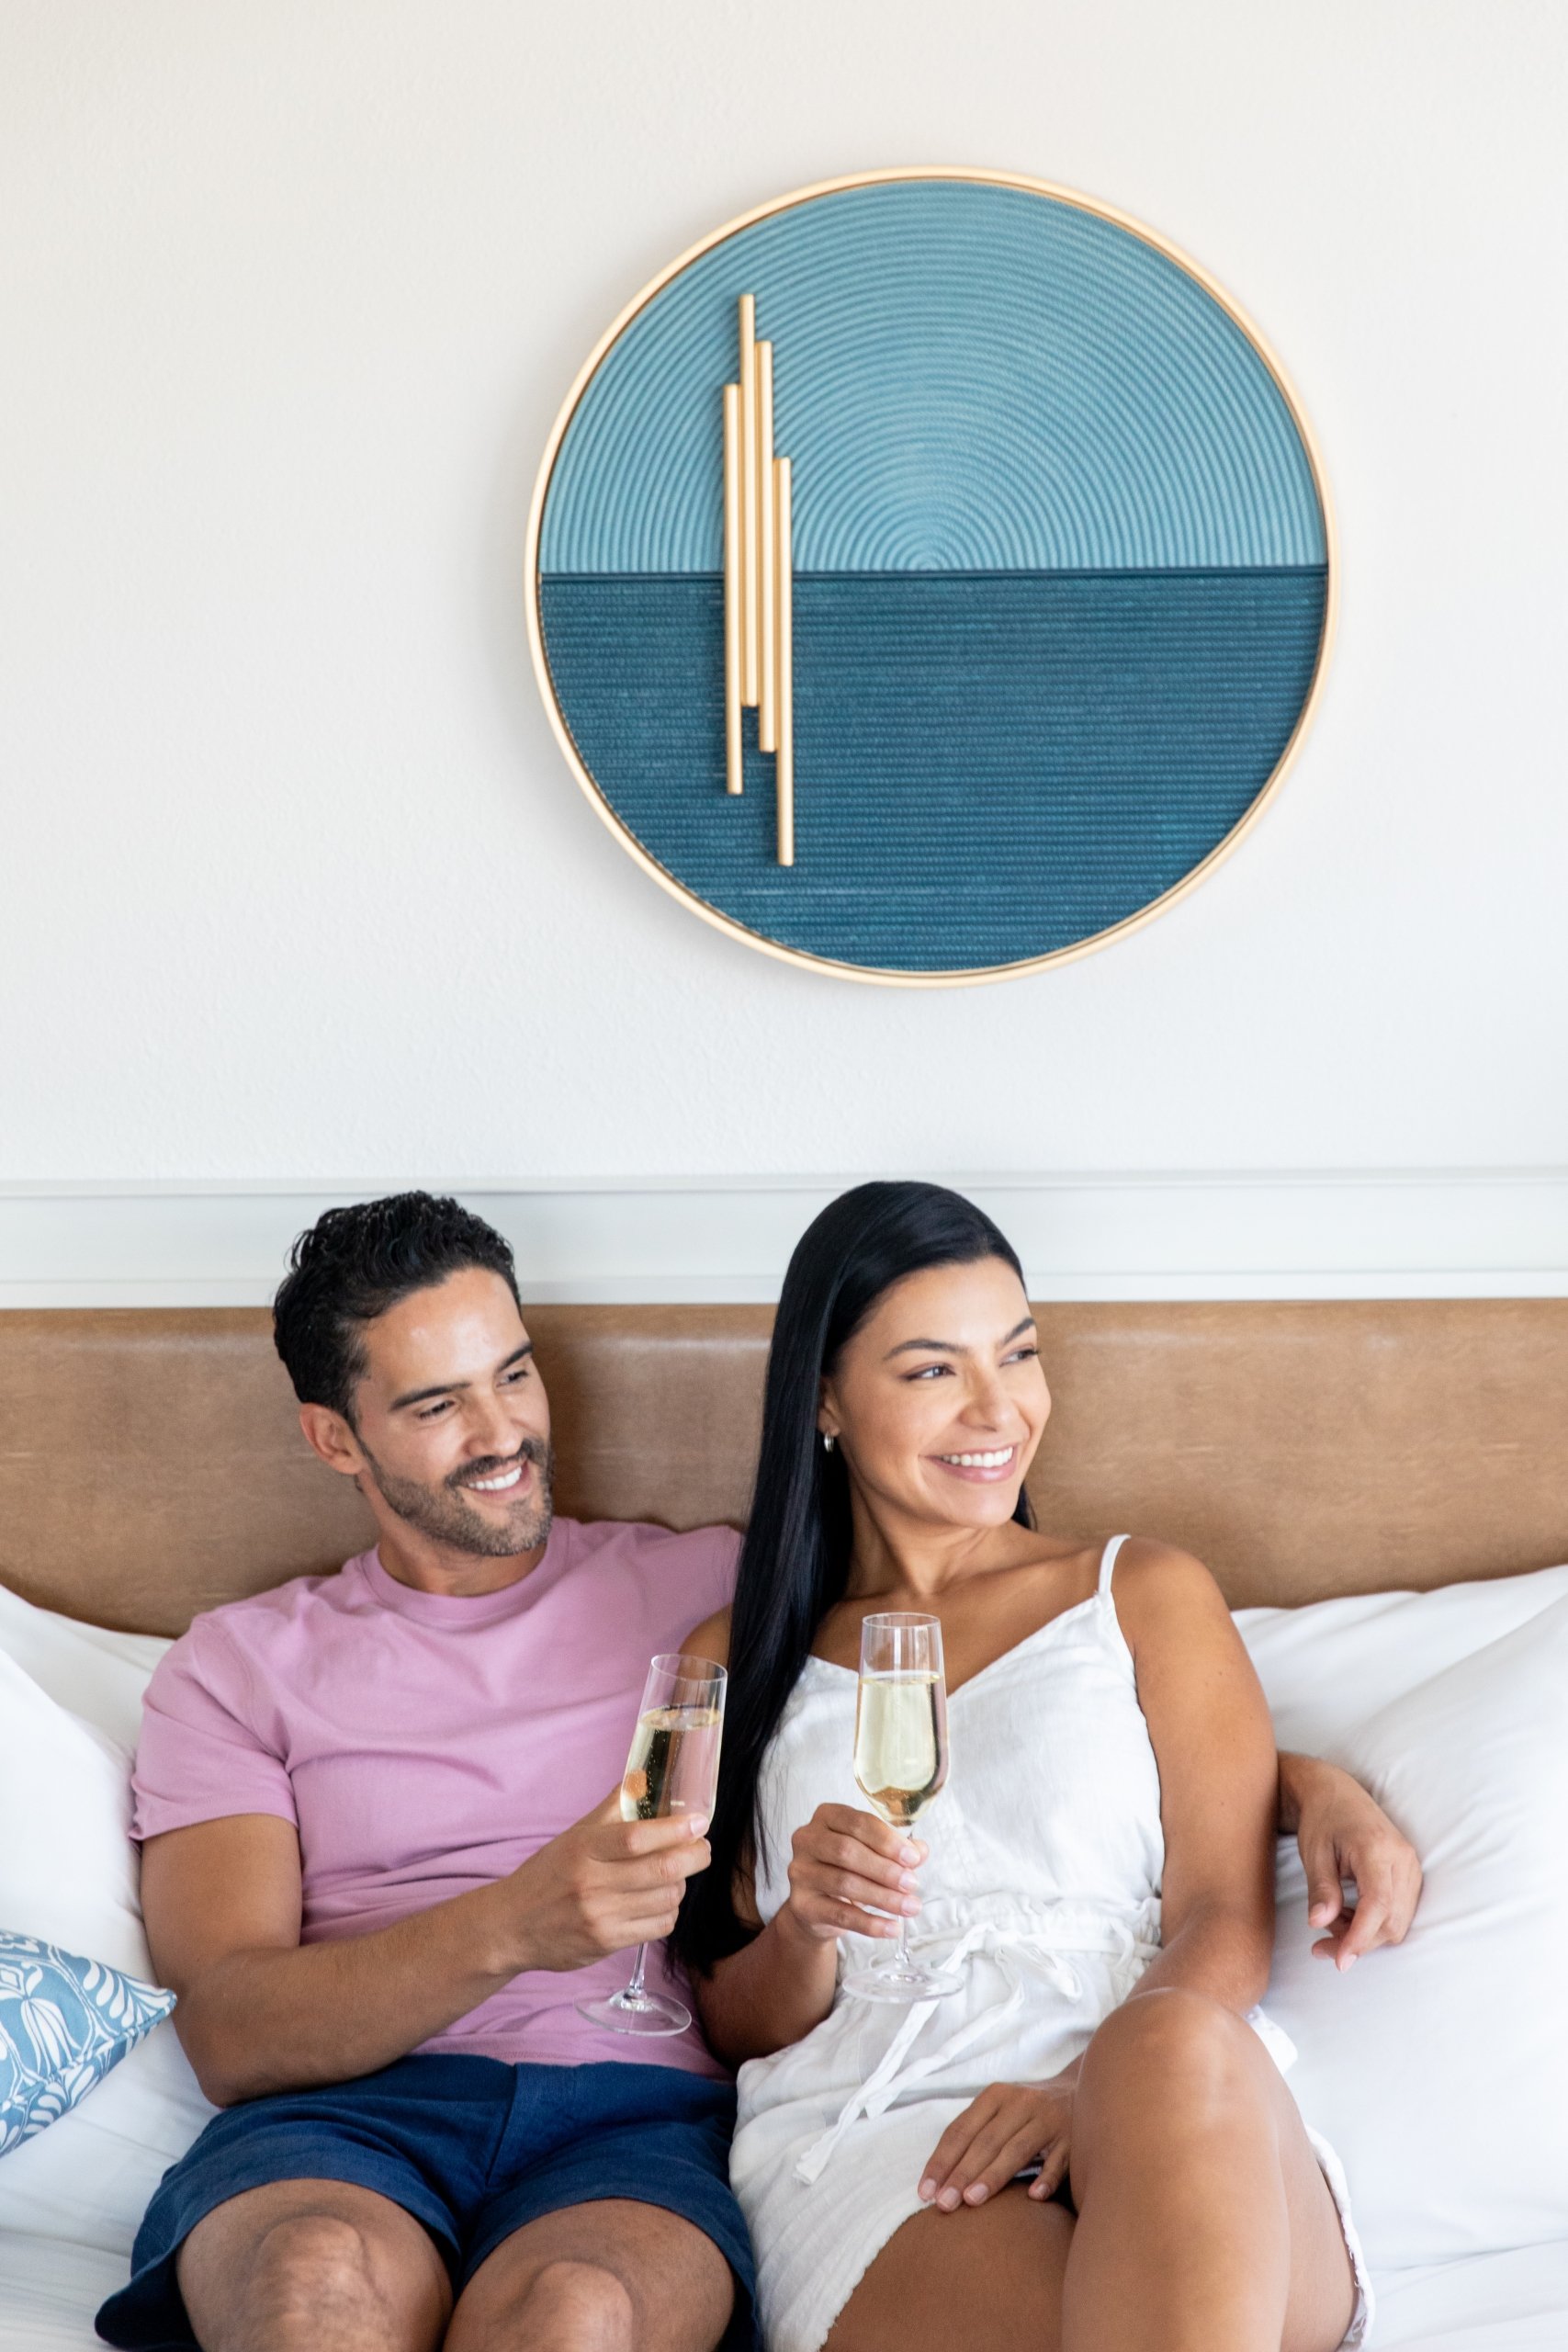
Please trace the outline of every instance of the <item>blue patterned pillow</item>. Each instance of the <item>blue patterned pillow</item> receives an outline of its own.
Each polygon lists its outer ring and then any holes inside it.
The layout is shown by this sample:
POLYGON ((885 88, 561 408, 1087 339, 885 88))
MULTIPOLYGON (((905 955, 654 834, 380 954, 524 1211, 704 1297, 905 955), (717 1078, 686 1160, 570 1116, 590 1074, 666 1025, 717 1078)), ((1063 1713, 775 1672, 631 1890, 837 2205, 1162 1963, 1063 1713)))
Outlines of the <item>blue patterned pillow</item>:
POLYGON ((80 1958, 33 1938, 0 1930, 0 2156, 20 2144, 80 2102, 140 2040, 172 2013, 175 1996, 95 1961, 80 1958))

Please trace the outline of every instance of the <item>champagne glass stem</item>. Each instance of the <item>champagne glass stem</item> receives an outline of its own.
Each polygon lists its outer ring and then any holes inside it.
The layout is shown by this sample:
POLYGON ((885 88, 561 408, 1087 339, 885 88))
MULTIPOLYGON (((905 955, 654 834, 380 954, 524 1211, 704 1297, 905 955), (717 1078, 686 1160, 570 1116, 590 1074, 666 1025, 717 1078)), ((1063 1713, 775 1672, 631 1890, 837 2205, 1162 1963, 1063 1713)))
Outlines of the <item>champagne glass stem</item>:
POLYGON ((645 1997, 645 1968, 648 1947, 646 1941, 638 1947, 635 1967, 631 1979, 623 1990, 622 1998, 628 2002, 638 2002, 645 1997))
POLYGON ((898 1928, 896 1951, 893 1964, 896 1969, 904 1970, 909 1966, 909 1956, 908 1945, 908 1918, 901 1913, 898 1919, 898 1928))

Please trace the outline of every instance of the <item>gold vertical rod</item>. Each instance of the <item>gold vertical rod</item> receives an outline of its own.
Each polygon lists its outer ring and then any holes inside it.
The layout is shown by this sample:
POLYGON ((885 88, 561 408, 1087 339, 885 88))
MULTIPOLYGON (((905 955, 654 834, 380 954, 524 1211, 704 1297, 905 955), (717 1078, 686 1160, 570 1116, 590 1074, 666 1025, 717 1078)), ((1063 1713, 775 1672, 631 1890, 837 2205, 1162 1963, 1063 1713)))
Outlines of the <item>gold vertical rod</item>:
POLYGON ((727 792, 732 796, 742 794, 744 773, 741 708, 742 675, 742 557, 740 390, 733 383, 723 388, 725 640, 725 701, 727 792))
POLYGON ((773 349, 771 342, 763 340, 757 345, 758 458, 761 492, 758 542, 758 630, 760 655, 758 748, 766 753, 776 751, 775 699, 773 407, 773 349))
POLYGON ((774 583, 773 605, 776 743, 777 860, 781 866, 793 866, 795 860, 793 740, 793 580, 792 472, 789 458, 779 458, 773 465, 774 583))
POLYGON ((744 294, 739 298, 739 400, 741 447, 741 563, 742 704, 750 708, 758 704, 760 684, 758 654, 756 544, 759 503, 758 479, 755 305, 753 295, 744 294))

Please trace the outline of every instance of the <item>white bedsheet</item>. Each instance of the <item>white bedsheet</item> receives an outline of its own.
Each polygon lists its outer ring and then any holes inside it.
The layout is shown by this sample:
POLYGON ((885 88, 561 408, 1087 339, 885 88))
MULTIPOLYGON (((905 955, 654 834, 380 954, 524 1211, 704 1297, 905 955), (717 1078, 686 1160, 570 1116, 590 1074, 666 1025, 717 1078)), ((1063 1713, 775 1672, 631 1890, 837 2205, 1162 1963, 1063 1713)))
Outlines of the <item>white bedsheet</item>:
MULTIPOLYGON (((1557 2242, 1377 2278, 1378 2316, 1372 2352, 1568 2352, 1568 2238, 1557 2242)), ((65 2242, 0 2233, 0 2352, 103 2352, 92 2325, 97 2305, 128 2274, 121 2257, 65 2242)))
POLYGON ((124 2283, 130 2270, 124 2257, 62 2240, 0 2232, 0 2352, 105 2352, 93 2326, 93 2315, 105 2297, 124 2283))
POLYGON ((1376 2274, 1378 2312, 1371 2352, 1568 2352, 1568 2239, 1408 2270, 1376 2274))

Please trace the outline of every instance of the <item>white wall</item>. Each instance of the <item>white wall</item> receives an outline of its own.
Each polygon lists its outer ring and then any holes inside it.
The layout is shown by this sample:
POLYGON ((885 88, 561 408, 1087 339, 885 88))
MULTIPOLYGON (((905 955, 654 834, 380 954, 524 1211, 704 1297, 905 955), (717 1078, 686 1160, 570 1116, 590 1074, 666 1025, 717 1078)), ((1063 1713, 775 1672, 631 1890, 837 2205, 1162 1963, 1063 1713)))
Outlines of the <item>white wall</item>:
MULTIPOLYGON (((1537 1186, 1526 1238, 1499 1239, 1467 1171, 1568 1169, 1568 837, 1561 687, 1567 576, 1568 173, 1561 161, 1568 16, 1550 0, 1325 0, 1286 10, 1235 0, 793 0, 767 10, 738 0, 0 0, 0 1151, 15 1279, 92 1287, 91 1219, 59 1185, 324 1188, 436 1178, 508 1188, 692 1182, 877 1170, 981 1170, 1024 1184, 1087 1170, 1406 1172, 1413 1202, 1449 1202, 1399 1280, 1462 1281, 1502 1257, 1527 1287, 1568 1278, 1568 1185, 1537 1186), (847 168, 945 160, 1034 171, 1113 201, 1168 233, 1235 292, 1281 353, 1320 431, 1343 531, 1342 630, 1323 713, 1279 804, 1220 873, 1146 931, 1076 966, 991 988, 904 994, 790 969, 715 935, 637 873, 585 805, 552 745, 527 664, 518 581, 527 495, 549 421, 583 355, 628 293, 696 234, 765 195, 847 168)), ((1311 1186, 1269 1189, 1264 1265, 1400 1261, 1400 1216, 1368 1215, 1346 1240, 1311 1186)), ((1157 1284, 1182 1256, 1156 1216, 1106 1273, 1157 1284)), ((146 1274, 129 1238, 102 1284, 146 1274)))

